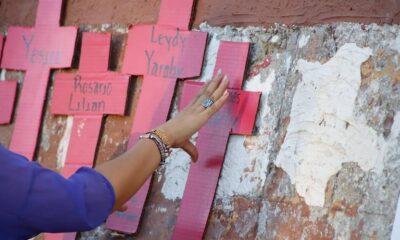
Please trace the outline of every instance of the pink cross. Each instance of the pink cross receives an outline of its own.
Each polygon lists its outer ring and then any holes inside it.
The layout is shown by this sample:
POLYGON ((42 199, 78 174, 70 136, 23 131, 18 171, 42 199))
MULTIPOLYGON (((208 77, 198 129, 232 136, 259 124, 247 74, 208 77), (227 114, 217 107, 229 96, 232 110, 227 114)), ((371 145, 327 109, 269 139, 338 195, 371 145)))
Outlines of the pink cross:
POLYGON ((59 22, 62 4, 62 0, 40 0, 39 2, 36 20, 35 27, 31 28, 21 27, 10 27, 8 30, 8 35, 4 50, 3 62, 1 66, 6 69, 25 70, 26 72, 17 111, 15 124, 9 149, 19 153, 30 159, 34 157, 35 150, 41 124, 44 101, 45 101, 49 77, 51 69, 70 67, 72 60, 75 44, 77 29, 76 27, 59 27, 59 22))
POLYGON ((83 33, 82 47, 80 59, 79 72, 74 74, 64 73, 58 73, 55 78, 53 98, 51 110, 53 114, 74 115, 72 131, 67 152, 67 161, 62 172, 65 177, 69 177, 73 173, 82 166, 92 167, 98 142, 101 125, 104 114, 124 115, 129 81, 129 75, 121 74, 108 71, 110 45, 111 39, 111 34, 89 33, 83 33))
MULTIPOLYGON (((249 43, 221 42, 220 45, 214 73, 219 69, 229 77, 229 99, 225 106, 214 116, 209 121, 199 132, 196 144, 199 152, 199 158, 196 164, 191 165, 185 190, 181 203, 180 209, 172 239, 180 240, 181 239, 202 239, 210 212, 223 162, 228 139, 230 134, 234 134, 251 135, 253 128, 258 107, 260 96, 260 92, 249 92, 241 90, 245 71, 249 47, 249 43)), ((181 101, 181 107, 187 105, 190 101, 201 88, 204 83, 194 82, 187 82, 184 86, 181 101)))
MULTIPOLYGON (((65 166, 62 170, 62 174, 67 178, 71 175, 79 168, 83 166, 92 167, 94 160, 100 131, 104 114, 113 114, 122 115, 125 113, 125 109, 129 80, 129 75, 121 74, 108 71, 111 38, 111 34, 107 33, 83 33, 82 42, 82 48, 80 58, 79 73, 72 74, 68 73, 58 73, 55 78, 52 106, 51 109, 53 114, 74 115, 72 130, 68 148, 65 166)), ((46 235, 46 239, 75 239, 76 234, 72 233, 67 234, 58 234, 46 235)))
MULTIPOLYGON (((4 81, 0 81, 0 124, 9 124, 11 120, 16 94, 17 86, 17 80, 6 80, 4 81)), ((0 59, 1 61, 1 56, 4 39, 4 38, 1 34, 0 37, 0 59)))
MULTIPOLYGON (((156 25, 135 25, 130 27, 122 72, 134 75, 144 75, 141 89, 141 93, 132 126, 128 147, 132 146, 137 142, 140 135, 165 122, 168 116, 176 84, 178 79, 192 78, 200 75, 202 66, 207 37, 206 33, 188 31, 189 24, 192 12, 193 0, 162 0, 158 22, 156 25)), ((128 233, 136 233, 150 184, 149 178, 144 185, 127 204, 128 210, 122 213, 118 212, 110 216, 107 222, 108 228, 128 233)))

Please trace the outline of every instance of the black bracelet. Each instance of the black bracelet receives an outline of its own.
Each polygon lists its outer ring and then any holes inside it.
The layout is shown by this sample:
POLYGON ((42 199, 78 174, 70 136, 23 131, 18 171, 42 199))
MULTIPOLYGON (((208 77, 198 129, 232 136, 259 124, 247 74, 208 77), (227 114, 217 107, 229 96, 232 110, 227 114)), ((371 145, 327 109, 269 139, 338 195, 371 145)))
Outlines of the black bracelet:
POLYGON ((162 140, 159 136, 151 132, 149 132, 144 135, 140 136, 140 139, 142 139, 146 138, 152 140, 156 145, 159 151, 161 158, 160 165, 164 165, 165 163, 166 158, 170 155, 171 152, 169 148, 162 140))

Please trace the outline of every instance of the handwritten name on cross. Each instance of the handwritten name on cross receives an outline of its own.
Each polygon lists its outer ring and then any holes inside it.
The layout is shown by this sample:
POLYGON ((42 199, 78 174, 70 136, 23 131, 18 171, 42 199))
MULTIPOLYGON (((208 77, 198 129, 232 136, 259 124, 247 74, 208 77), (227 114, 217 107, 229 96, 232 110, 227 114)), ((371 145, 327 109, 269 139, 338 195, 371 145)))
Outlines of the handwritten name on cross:
MULTIPOLYGON (((207 37, 206 33, 188 31, 193 4, 193 0, 162 0, 158 22, 156 25, 135 25, 130 27, 122 72, 134 75, 143 75, 141 93, 133 122, 128 147, 132 146, 137 142, 140 135, 163 123, 167 119, 177 80, 200 76, 207 37)), ((149 178, 141 189, 127 203, 128 210, 122 213, 118 212, 110 216, 107 222, 108 228, 128 233, 136 233, 150 184, 149 178)))
MULTIPOLYGON (((229 100, 225 105, 199 132, 196 144, 199 152, 199 157, 198 162, 190 167, 188 178, 186 185, 173 235, 173 239, 202 239, 205 229, 215 193, 224 158, 226 148, 230 134, 234 134, 251 135, 253 128, 258 107, 260 96, 260 92, 249 92, 241 90, 245 71, 249 47, 249 43, 221 42, 220 45, 215 70, 221 69, 229 78, 229 100)), ((186 106, 199 90, 203 84, 198 82, 186 82, 184 87, 181 99, 181 106, 186 106)))
MULTIPOLYGON (((72 130, 67 153, 65 165, 61 172, 67 178, 71 176, 79 168, 83 166, 92 167, 93 165, 103 118, 103 114, 110 114, 123 115, 125 112, 125 107, 129 82, 129 75, 121 74, 108 71, 110 50, 111 34, 107 33, 92 33, 84 32, 82 39, 82 46, 80 58, 79 73, 72 74, 68 73, 58 73, 55 78, 52 106, 51 110, 53 114, 74 115, 72 130)), ((51 234, 46 235, 46 239, 54 240, 57 239, 75 239, 75 234, 70 233, 66 234, 51 234)))
POLYGON ((80 167, 85 166, 92 167, 94 159, 103 117, 104 114, 124 115, 129 81, 129 75, 122 74, 108 71, 111 38, 111 34, 107 33, 83 33, 82 42, 82 47, 80 59, 79 72, 74 74, 64 73, 58 73, 55 78, 52 106, 51 110, 53 114, 74 115, 74 120, 67 155, 67 161, 63 170, 64 176, 68 177, 80 167))
MULTIPOLYGON (((0 124, 9 124, 11 121, 12 114, 16 95, 17 85, 17 80, 0 80, 0 124)), ((4 38, 1 34, 0 37, 0 59, 1 61, 2 50, 3 46, 4 38)))
POLYGON ((62 0, 40 0, 39 2, 35 26, 33 28, 19 27, 10 27, 8 30, 8 35, 4 50, 4 55, 1 67, 8 69, 21 70, 26 71, 20 96, 14 129, 9 148, 11 150, 19 153, 31 160, 34 156, 35 150, 41 123, 44 102, 46 97, 47 88, 51 69, 70 67, 72 60, 74 50, 77 31, 77 27, 59 27, 59 23, 62 4, 62 0))

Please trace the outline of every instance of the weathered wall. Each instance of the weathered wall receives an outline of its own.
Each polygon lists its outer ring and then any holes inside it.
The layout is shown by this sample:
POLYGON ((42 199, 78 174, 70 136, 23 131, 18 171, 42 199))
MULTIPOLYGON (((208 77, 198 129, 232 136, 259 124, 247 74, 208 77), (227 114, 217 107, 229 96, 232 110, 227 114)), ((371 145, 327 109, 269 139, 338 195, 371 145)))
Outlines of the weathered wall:
MULTIPOLYGON (((206 21, 213 26, 230 25, 240 26, 257 25, 269 26, 277 22, 287 24, 306 24, 327 23, 341 21, 351 21, 367 23, 400 23, 400 2, 396 0, 335 0, 331 1, 307 0, 296 1, 286 0, 250 0, 246 1, 240 0, 198 0, 194 17, 194 26, 198 27, 200 23, 206 21)), ((111 23, 126 24, 155 22, 158 16, 159 0, 115 0, 111 1, 105 0, 67 0, 65 6, 65 13, 64 24, 69 25, 96 24, 111 23)), ((1 0, 0 5, 0 22, 13 25, 19 24, 30 25, 34 24, 37 0, 1 0)))
MULTIPOLYGON (((255 133, 252 137, 231 136, 205 239, 389 239, 400 187, 397 182, 400 177, 400 114, 400 61, 400 26, 380 26, 375 24, 337 23, 308 27, 289 27, 278 25, 265 29, 255 27, 237 28, 228 26, 220 28, 198 23, 203 20, 217 24, 258 25, 278 21, 278 18, 264 18, 267 4, 251 0, 244 8, 237 0, 226 6, 221 2, 200 0, 197 5, 195 24, 200 30, 210 32, 210 37, 202 77, 203 81, 211 76, 220 40, 249 41, 253 42, 245 89, 263 92, 255 133), (245 14, 257 16, 258 20, 246 20, 245 14)), ((168 239, 172 233, 189 166, 189 157, 178 149, 172 155, 163 171, 155 176, 139 233, 132 236, 123 236, 100 227, 94 231, 82 234, 82 240, 90 236, 96 239, 168 239)), ((111 69, 118 70, 126 39, 127 23, 155 22, 159 1, 138 1, 97 1, 96 5, 89 1, 67 1, 65 23, 81 25, 81 31, 109 31, 113 33, 111 69), (96 14, 90 15, 90 6, 96 9, 96 14)), ((113 158, 124 151, 141 84, 141 77, 132 79, 129 102, 130 106, 129 116, 123 117, 110 116, 106 118, 96 159, 97 164, 113 158)), ((46 109, 37 160, 47 167, 55 169, 62 167, 72 122, 70 117, 53 117, 46 109)), ((364 15, 343 12, 329 19, 317 14, 317 10, 334 14, 335 5, 355 7, 356 2, 335 2, 310 12, 313 20, 291 20, 309 23, 347 19, 390 22, 396 19, 398 5, 396 1, 389 1, 363 12, 364 15), (366 15, 387 17, 366 18, 366 15)), ((10 24, 33 24, 35 8, 33 2, 3 0, 0 6, 0 27, 4 29, 10 24)), ((301 7, 284 3, 268 8, 279 10, 289 6, 295 16, 298 11, 306 19, 307 6, 317 6, 311 1, 301 7)), ((13 125, 0 127, 0 142, 8 145, 13 125)), ((8 71, 7 76, 23 79, 23 73, 8 71)), ((359 7, 375 6, 378 2, 369 1, 362 4, 358 0, 359 7)), ((179 88, 175 100, 179 102, 179 88)), ((51 100, 52 88, 47 97, 51 100)), ((52 101, 47 101, 47 109, 52 101)))

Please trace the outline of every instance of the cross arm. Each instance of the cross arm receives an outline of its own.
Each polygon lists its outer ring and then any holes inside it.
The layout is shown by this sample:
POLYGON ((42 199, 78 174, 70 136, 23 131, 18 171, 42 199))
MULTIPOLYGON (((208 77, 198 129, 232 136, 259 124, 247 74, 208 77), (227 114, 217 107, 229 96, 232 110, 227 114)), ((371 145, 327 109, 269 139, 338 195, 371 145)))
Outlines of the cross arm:
POLYGON ((207 33, 199 32, 182 31, 176 28, 168 26, 152 25, 133 25, 129 31, 122 72, 134 75, 150 75, 155 77, 172 78, 177 78, 181 79, 195 77, 200 75, 202 66, 207 38, 207 33))
MULTIPOLYGON (((228 89, 229 95, 228 101, 225 105, 214 117, 209 120, 209 125, 218 125, 223 126, 231 123, 231 133, 234 134, 247 135, 251 135, 253 130, 254 125, 256 116, 258 110, 258 106, 261 94, 260 92, 253 92, 245 91, 234 89, 228 89)), ((186 105, 187 106, 204 84, 205 83, 192 81, 186 81, 183 88, 179 106, 179 109, 183 109, 186 105)))
POLYGON ((52 104, 51 110, 53 114, 78 115, 99 115, 108 114, 123 115, 125 112, 126 101, 130 76, 111 72, 104 72, 106 73, 84 74, 78 74, 60 73, 56 74, 54 88, 52 104))

